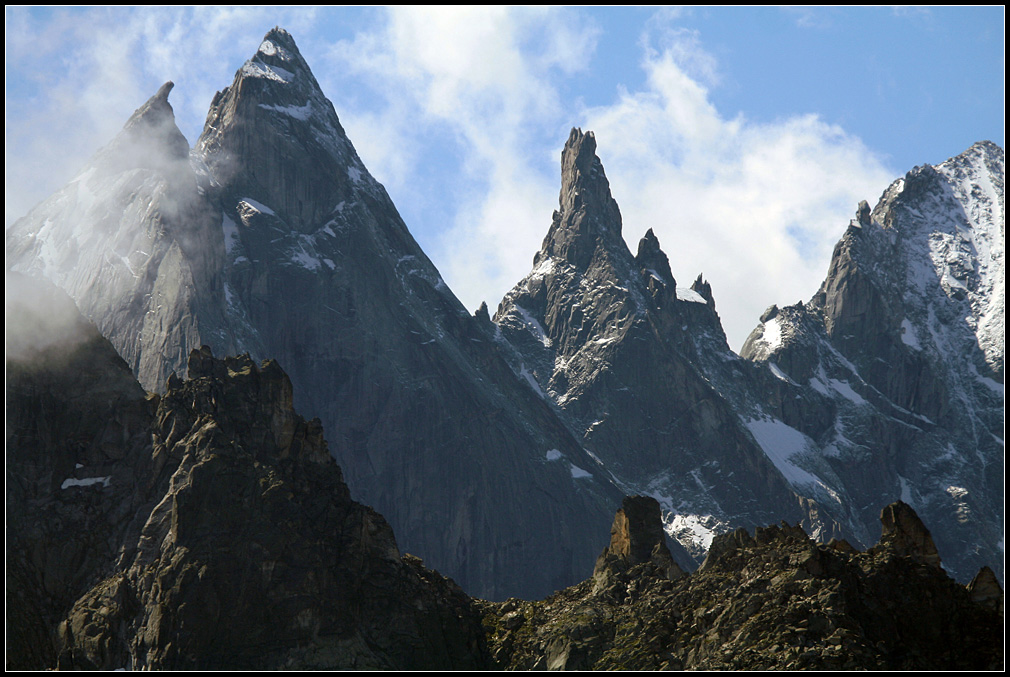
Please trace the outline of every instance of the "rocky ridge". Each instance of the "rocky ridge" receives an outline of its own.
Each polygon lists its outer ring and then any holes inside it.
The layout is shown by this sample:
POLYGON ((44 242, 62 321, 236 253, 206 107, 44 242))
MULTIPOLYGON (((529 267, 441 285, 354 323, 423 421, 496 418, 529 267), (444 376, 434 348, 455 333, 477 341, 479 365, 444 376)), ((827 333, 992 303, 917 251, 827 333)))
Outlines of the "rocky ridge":
MULTIPOLYGON (((491 653, 500 669, 758 670, 945 669, 1003 669, 1002 592, 974 593, 992 583, 992 572, 984 568, 967 588, 944 574, 928 531, 908 505, 898 502, 883 510, 884 533, 878 545, 862 553, 844 541, 816 544, 797 526, 769 526, 751 533, 742 528, 716 537, 702 567, 692 575, 674 576, 650 559, 640 560, 629 568, 610 569, 607 586, 597 584, 608 552, 603 553, 594 578, 535 602, 512 599, 500 604, 484 604, 484 623, 491 653)), ((636 497, 628 501, 654 505, 649 520, 632 521, 631 539, 651 540, 662 528, 655 499, 636 497)), ((609 550, 620 550, 630 534, 617 528, 617 518, 609 550)))

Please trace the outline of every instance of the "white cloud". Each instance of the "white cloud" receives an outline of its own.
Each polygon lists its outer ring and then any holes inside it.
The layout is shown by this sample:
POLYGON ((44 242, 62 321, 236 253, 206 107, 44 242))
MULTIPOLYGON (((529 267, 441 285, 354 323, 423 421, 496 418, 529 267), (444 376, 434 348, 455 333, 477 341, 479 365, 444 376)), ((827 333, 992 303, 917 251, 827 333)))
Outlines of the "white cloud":
POLYGON ((556 160, 544 151, 555 144, 570 123, 557 89, 558 81, 586 67, 600 31, 570 10, 535 8, 398 8, 390 9, 380 26, 336 45, 331 55, 333 62, 368 80, 384 101, 382 111, 345 109, 340 113, 350 137, 372 173, 385 183, 399 206, 433 200, 424 193, 427 156, 451 148, 458 156, 457 181, 437 191, 444 219, 427 241, 408 216, 407 220, 455 293, 471 309, 486 299, 491 307, 525 272, 546 231, 557 196, 556 160))
POLYGON ((893 176, 859 140, 811 115, 800 115, 770 123, 753 123, 742 117, 725 120, 711 103, 707 89, 686 73, 680 61, 705 62, 688 54, 698 43, 680 43, 662 52, 649 54, 643 64, 649 76, 644 91, 623 94, 615 104, 586 111, 588 126, 596 132, 601 157, 624 217, 625 237, 633 246, 646 229, 652 226, 669 256, 678 284, 689 284, 700 271, 712 282, 717 305, 732 346, 738 349, 766 306, 810 299, 824 277, 832 246, 841 235, 860 198, 873 202, 893 176))
POLYGON ((700 271, 712 282, 718 308, 733 347, 738 348, 766 306, 809 299, 825 275, 829 254, 860 199, 874 200, 892 177, 859 140, 809 114, 766 123, 723 117, 711 101, 708 89, 719 84, 719 63, 702 48, 700 34, 676 26, 679 14, 660 11, 649 21, 640 43, 647 80, 639 92, 621 91, 613 104, 581 111, 558 95, 564 78, 589 63, 600 31, 568 10, 396 8, 374 28, 336 46, 331 56, 335 64, 368 80, 385 102, 379 109, 341 111, 341 116, 365 163, 387 186, 399 206, 424 204, 416 221, 407 206, 405 218, 456 294, 471 309, 485 299, 493 310, 501 296, 527 273, 549 225, 559 185, 559 151, 570 125, 595 130, 601 156, 624 216, 625 234, 633 251, 646 228, 655 228, 681 284, 689 284, 700 271), (426 181, 426 164, 436 145, 451 146, 459 157, 458 180, 439 190, 426 181))
POLYGON ((21 9, 8 10, 8 72, 38 83, 38 95, 28 103, 8 103, 6 219, 8 223, 71 177, 97 148, 110 140, 133 110, 169 78, 177 82, 171 98, 184 133, 194 142, 213 92, 229 84, 235 69, 254 51, 257 38, 276 23, 291 29, 366 165, 388 188, 409 226, 464 304, 472 309, 485 299, 491 307, 526 273, 548 227, 559 188, 559 151, 571 125, 596 130, 601 155, 624 215, 625 233, 633 251, 646 228, 655 228, 682 285, 702 270, 711 281, 732 344, 737 348, 766 305, 809 298, 825 274, 829 253, 859 199, 874 200, 892 176, 858 140, 812 116, 799 115, 770 123, 723 117, 708 94, 720 82, 718 62, 702 48, 702 35, 677 27, 678 12, 658 11, 640 41, 647 81, 634 91, 620 90, 612 104, 581 111, 564 93, 589 68, 602 30, 576 10, 551 8, 397 8, 359 14, 353 37, 327 47, 315 24, 316 11, 245 8, 58 10, 43 23, 21 9), (59 59, 63 70, 51 71, 52 59, 59 59))

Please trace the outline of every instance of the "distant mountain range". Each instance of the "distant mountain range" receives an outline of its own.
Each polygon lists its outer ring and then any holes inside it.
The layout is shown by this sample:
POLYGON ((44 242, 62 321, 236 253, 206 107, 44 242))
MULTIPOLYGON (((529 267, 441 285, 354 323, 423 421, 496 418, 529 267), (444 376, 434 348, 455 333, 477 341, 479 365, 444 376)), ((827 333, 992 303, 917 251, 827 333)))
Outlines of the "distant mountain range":
MULTIPOLYGON (((320 479, 381 512, 396 538, 394 544, 457 582, 469 595, 495 600, 542 597, 588 576, 624 494, 657 498, 673 561, 694 570, 718 535, 787 520, 822 542, 842 538, 863 549, 878 541, 880 509, 900 498, 927 522, 948 573, 965 583, 985 564, 1004 580, 1004 151, 985 141, 940 165, 917 167, 886 189, 875 208, 862 203, 836 246, 825 282, 808 303, 766 310, 738 356, 728 348, 711 287, 701 278, 679 286, 655 235, 646 231, 633 255, 591 133, 573 129, 561 154, 561 198, 531 272, 507 294, 492 317, 486 306, 470 315, 411 236, 383 187, 366 170, 289 33, 277 28, 215 97, 202 134, 192 149, 175 124, 167 82, 72 181, 7 229, 7 268, 62 289, 111 344, 145 391, 195 399, 183 429, 194 435, 199 415, 217 415, 216 390, 188 392, 178 377, 205 375, 193 352, 234 357, 224 373, 257 372, 260 360, 273 359, 291 379, 278 398, 321 423, 270 423, 312 441, 312 463, 320 464, 321 434, 342 471, 340 482, 320 479)), ((50 490, 69 477, 78 494, 110 488, 71 464, 85 463, 64 448, 58 467, 35 479, 50 490)), ((154 556, 149 543, 133 552, 104 552, 94 566, 139 581, 154 556)), ((101 456, 107 477, 158 461, 159 445, 137 438, 127 456, 101 456)), ((130 512, 173 492, 151 491, 115 505, 130 512)), ((136 411, 166 405, 125 384, 136 411)), ((100 529, 152 529, 121 515, 100 529)), ((161 443, 172 449, 174 423, 159 419, 161 443)), ((397 564, 382 576, 418 576, 397 564)), ((267 424, 251 409, 250 434, 267 424)), ((138 429, 120 421, 120 434, 132 439, 138 429)), ((69 586, 83 595, 85 580, 69 586)))

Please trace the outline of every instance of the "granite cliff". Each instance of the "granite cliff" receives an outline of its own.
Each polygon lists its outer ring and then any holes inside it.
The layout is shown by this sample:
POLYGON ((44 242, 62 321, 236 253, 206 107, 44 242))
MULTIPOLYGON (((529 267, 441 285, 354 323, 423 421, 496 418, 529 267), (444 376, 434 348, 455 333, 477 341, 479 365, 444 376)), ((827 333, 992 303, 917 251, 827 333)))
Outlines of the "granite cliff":
POLYGON ((62 287, 123 357, 146 390, 163 392, 170 373, 184 373, 191 351, 207 344, 218 356, 248 353, 257 360, 276 359, 290 376, 300 410, 321 419, 353 494, 382 512, 394 527, 402 546, 453 577, 471 593, 496 599, 518 594, 539 596, 576 581, 599 549, 598 539, 621 495, 606 472, 572 436, 538 392, 510 371, 491 325, 465 310, 410 234, 385 191, 364 167, 289 33, 275 28, 213 101, 204 130, 191 152, 174 122, 167 83, 131 117, 123 131, 73 181, 12 226, 5 241, 9 267, 62 287), (550 462, 555 453, 569 462, 550 462))

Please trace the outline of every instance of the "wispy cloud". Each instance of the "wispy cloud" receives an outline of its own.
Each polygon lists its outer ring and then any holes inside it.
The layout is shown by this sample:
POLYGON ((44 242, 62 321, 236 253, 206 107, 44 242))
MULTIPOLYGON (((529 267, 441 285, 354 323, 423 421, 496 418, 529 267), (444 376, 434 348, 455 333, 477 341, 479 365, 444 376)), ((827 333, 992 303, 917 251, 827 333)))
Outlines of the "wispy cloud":
POLYGON ((379 27, 335 46, 333 59, 380 84, 385 104, 382 113, 346 111, 342 116, 354 143, 370 168, 396 194, 425 199, 409 186, 423 170, 431 144, 450 145, 461 161, 458 184, 438 192, 446 202, 445 223, 436 239, 425 243, 449 284, 465 304, 473 308, 486 299, 491 305, 523 275, 546 229, 556 198, 557 186, 547 151, 570 122, 558 93, 557 80, 586 68, 600 30, 577 14, 563 9, 517 8, 434 9, 393 8, 379 27))
POLYGON ((294 30, 310 26, 313 10, 282 10, 254 7, 186 9, 153 7, 133 9, 112 8, 96 9, 55 8, 38 17, 30 8, 7 9, 7 71, 16 74, 32 94, 7 115, 5 222, 7 226, 77 172, 97 149, 111 140, 131 113, 169 79, 177 83, 171 99, 181 126, 191 143, 199 132, 214 92, 231 82, 236 65, 249 56, 257 38, 281 19, 294 30))
POLYGON ((605 30, 577 10, 550 8, 393 8, 360 14, 350 38, 335 41, 317 30, 318 11, 245 8, 54 10, 43 22, 27 9, 8 10, 8 70, 38 89, 27 105, 33 114, 7 116, 7 223, 71 177, 98 147, 110 141, 131 112, 169 78, 177 83, 171 99, 182 129, 193 143, 214 92, 231 82, 235 68, 255 50, 255 40, 276 23, 293 32, 366 164, 389 189, 408 223, 458 296, 471 309, 485 299, 491 306, 528 271, 557 203, 559 151, 571 125, 595 130, 632 249, 647 228, 655 228, 682 284, 703 270, 711 282, 733 346, 738 346, 765 306, 810 297, 823 277, 830 250, 860 198, 873 201, 892 176, 858 139, 814 116, 800 114, 762 124, 718 110, 709 93, 721 83, 720 63, 704 49, 705 35, 679 26, 680 12, 659 10, 647 24, 640 40, 645 84, 619 90, 611 104, 584 109, 561 93, 590 67, 605 30), (59 72, 35 66, 56 58, 63 64, 59 72))
POLYGON ((646 84, 638 92, 623 91, 612 104, 579 111, 558 96, 560 78, 590 63, 600 29, 560 10, 432 10, 396 9, 376 28, 338 46, 332 55, 344 65, 385 84, 383 112, 344 115, 351 136, 368 165, 399 194, 411 194, 409 184, 421 185, 428 145, 440 138, 460 155, 464 170, 447 203, 442 238, 424 244, 454 291, 471 309, 486 299, 492 307, 528 271, 557 202, 559 151, 570 125, 596 130, 600 153, 624 215, 625 235, 633 250, 647 227, 656 230, 683 284, 702 271, 711 282, 732 345, 738 348, 766 305, 809 299, 823 278, 830 251, 860 199, 873 200, 893 176, 859 140, 809 114, 761 124, 719 113, 708 92, 720 82, 719 63, 703 48, 703 35, 677 27, 677 15, 660 11, 648 24, 641 41, 646 84))
POLYGON ((738 348, 766 305, 809 299, 824 277, 829 253, 860 199, 874 200, 892 177, 879 160, 857 139, 809 114, 758 125, 741 116, 726 120, 715 108, 704 85, 689 75, 682 63, 698 63, 707 57, 689 53, 702 47, 692 35, 690 42, 679 42, 660 52, 649 52, 642 64, 649 76, 644 90, 625 94, 615 104, 585 111, 588 126, 596 131, 600 152, 624 216, 626 240, 633 242, 652 226, 670 257, 673 273, 685 284, 702 271, 711 282, 731 344, 738 348))

